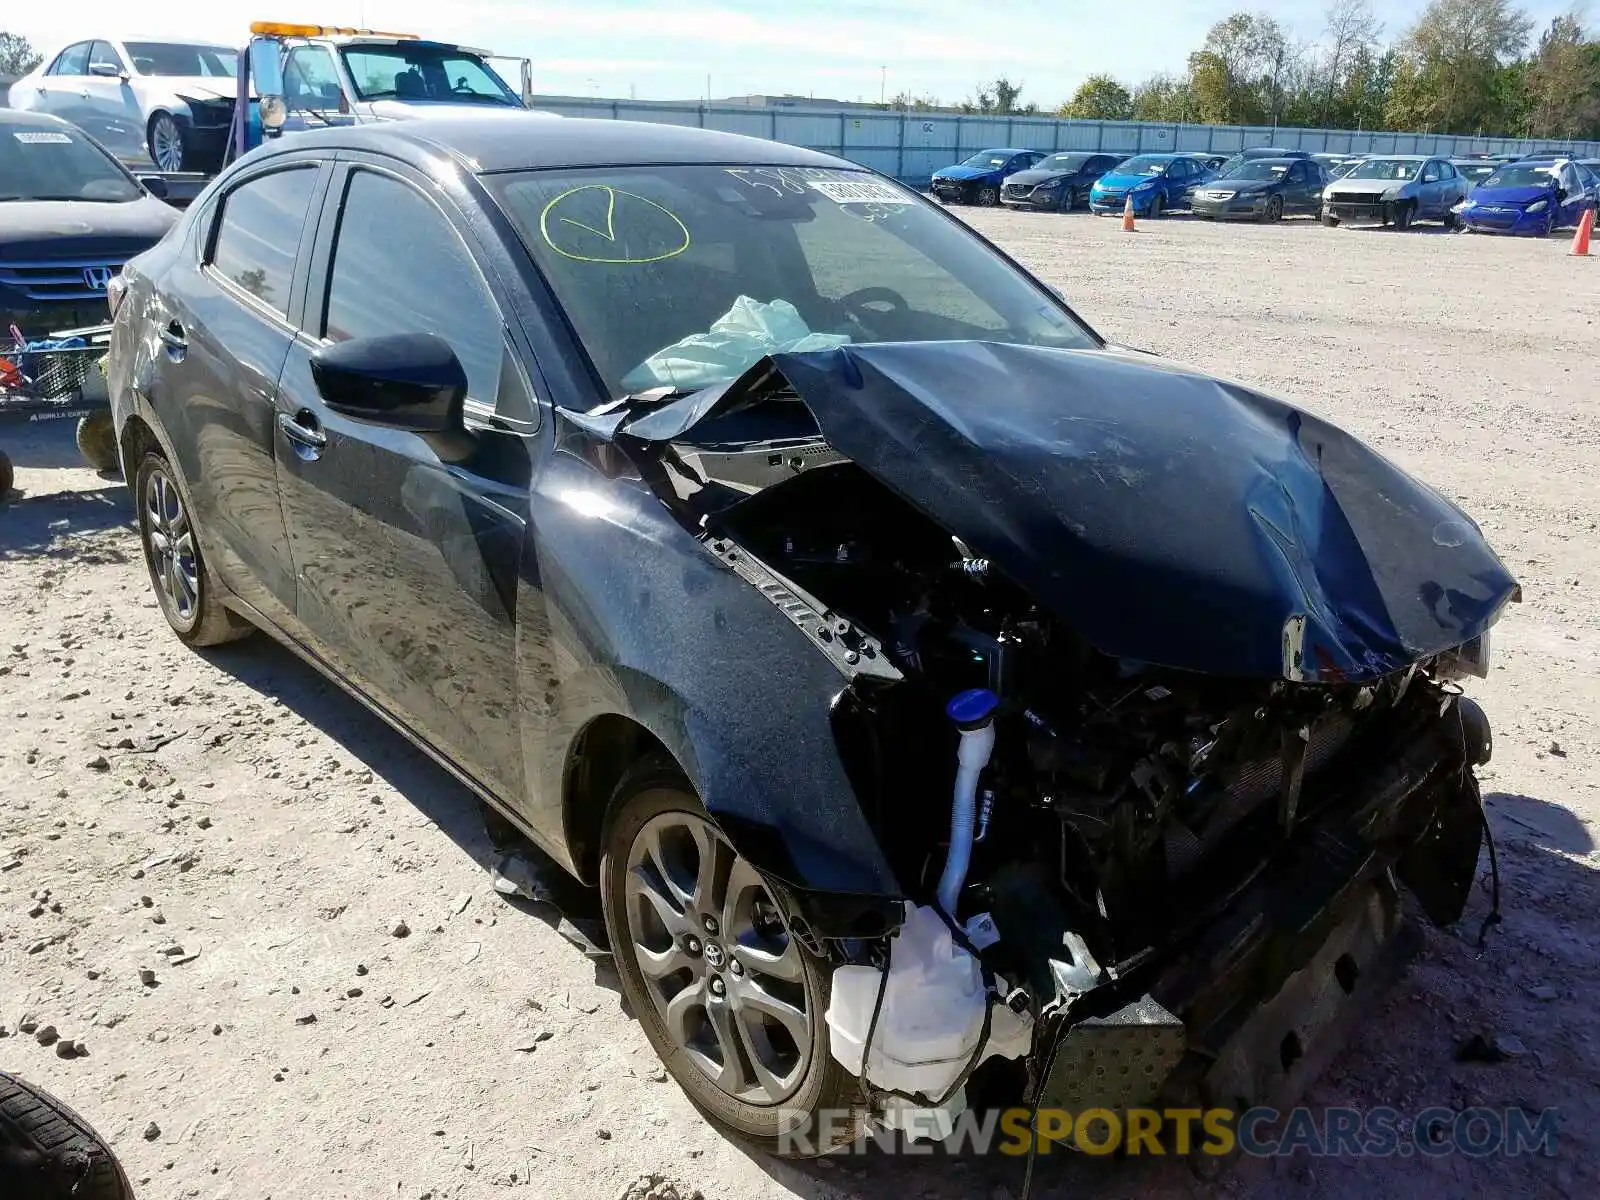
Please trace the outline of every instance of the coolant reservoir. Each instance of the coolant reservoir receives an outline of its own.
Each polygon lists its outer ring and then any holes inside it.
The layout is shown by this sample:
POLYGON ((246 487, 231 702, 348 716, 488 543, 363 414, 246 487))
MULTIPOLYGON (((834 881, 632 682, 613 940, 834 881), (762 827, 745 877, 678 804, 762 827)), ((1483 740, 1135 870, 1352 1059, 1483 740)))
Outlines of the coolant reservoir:
POLYGON ((932 908, 908 906, 908 917, 891 942, 888 973, 866 966, 842 966, 835 971, 827 1019, 832 1056, 854 1074, 879 1087, 938 1099, 956 1082, 981 1041, 987 1000, 977 960, 955 944, 945 923, 932 908), (881 980, 884 996, 867 1071, 863 1077, 863 1052, 881 980))

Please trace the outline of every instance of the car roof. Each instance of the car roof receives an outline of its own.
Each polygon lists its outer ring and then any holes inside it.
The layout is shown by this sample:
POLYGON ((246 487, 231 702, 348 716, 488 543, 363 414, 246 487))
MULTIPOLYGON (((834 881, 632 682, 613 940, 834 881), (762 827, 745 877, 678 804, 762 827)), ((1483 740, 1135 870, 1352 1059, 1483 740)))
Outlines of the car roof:
POLYGON ((1257 156, 1249 160, 1254 165, 1278 165, 1289 166, 1306 160, 1300 157, 1267 157, 1257 156))
POLYGON ((263 151, 271 155, 315 146, 393 152, 408 148, 444 151, 459 160, 468 170, 478 174, 531 169, 650 165, 742 164, 863 170, 858 164, 816 151, 748 136, 692 127, 599 119, 551 119, 547 113, 498 111, 491 115, 468 114, 345 126, 300 132, 263 151))

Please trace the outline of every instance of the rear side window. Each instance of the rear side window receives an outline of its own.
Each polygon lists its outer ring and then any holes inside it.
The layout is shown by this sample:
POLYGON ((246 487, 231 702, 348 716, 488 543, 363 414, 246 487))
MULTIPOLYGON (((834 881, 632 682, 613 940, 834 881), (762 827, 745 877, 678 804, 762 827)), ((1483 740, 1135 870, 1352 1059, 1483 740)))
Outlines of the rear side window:
POLYGON ((411 185, 389 176, 361 170, 351 173, 330 270, 323 336, 332 341, 408 333, 433 332, 450 344, 469 378, 468 399, 493 408, 496 402, 505 347, 503 320, 468 249, 443 213, 411 185), (403 265, 396 260, 396 248, 403 248, 403 265))
POLYGON ((74 76, 87 74, 87 66, 91 42, 80 42, 69 47, 61 53, 49 69, 48 74, 74 76))
POLYGON ((312 163, 253 178, 225 195, 210 258, 211 267, 234 285, 246 291, 282 315, 287 314, 297 248, 317 178, 318 168, 312 163))

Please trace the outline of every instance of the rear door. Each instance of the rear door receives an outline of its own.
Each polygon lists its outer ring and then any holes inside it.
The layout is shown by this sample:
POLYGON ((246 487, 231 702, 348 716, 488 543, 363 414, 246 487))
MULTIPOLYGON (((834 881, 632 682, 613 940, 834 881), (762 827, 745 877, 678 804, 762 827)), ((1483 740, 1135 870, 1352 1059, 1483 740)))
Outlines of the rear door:
POLYGON ((60 53, 36 85, 34 109, 48 113, 82 126, 86 99, 83 90, 92 42, 84 41, 69 46, 60 53))
POLYGON ((259 167, 231 178, 225 190, 208 202, 197 247, 158 281, 161 312, 152 319, 162 346, 154 352, 153 405, 178 455, 213 565, 237 595, 279 625, 292 629, 294 580, 273 462, 276 433, 274 397, 293 336, 305 275, 311 223, 331 168, 304 156, 274 157, 259 167))
POLYGON ((423 176, 394 162, 375 158, 344 165, 332 183, 315 254, 303 328, 290 351, 278 399, 278 471, 297 575, 296 613, 314 648, 375 700, 481 783, 502 796, 519 797, 523 772, 516 706, 514 617, 531 470, 529 445, 537 425, 531 385, 508 341, 503 295, 478 264, 479 249, 460 213, 423 176), (311 374, 312 355, 327 342, 410 333, 434 333, 449 342, 468 375, 468 435, 421 435, 343 416, 324 405, 311 374))

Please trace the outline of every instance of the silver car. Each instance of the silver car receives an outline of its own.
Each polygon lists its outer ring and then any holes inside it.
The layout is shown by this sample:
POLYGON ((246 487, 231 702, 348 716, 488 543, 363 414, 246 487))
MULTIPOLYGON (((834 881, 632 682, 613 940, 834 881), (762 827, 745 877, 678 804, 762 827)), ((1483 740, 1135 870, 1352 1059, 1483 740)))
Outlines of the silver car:
POLYGON ((1452 208, 1466 198, 1471 185, 1446 158, 1418 155, 1371 155, 1362 160, 1347 174, 1327 186, 1323 191, 1322 220, 1330 226, 1342 223, 1388 225, 1404 230, 1415 220, 1438 220, 1453 229, 1457 220, 1452 208))
POLYGON ((165 172, 215 170, 221 163, 236 96, 237 48, 202 42, 150 38, 90 39, 72 42, 12 85, 9 96, 10 107, 53 115, 76 124, 125 162, 141 166, 146 158, 165 172))

